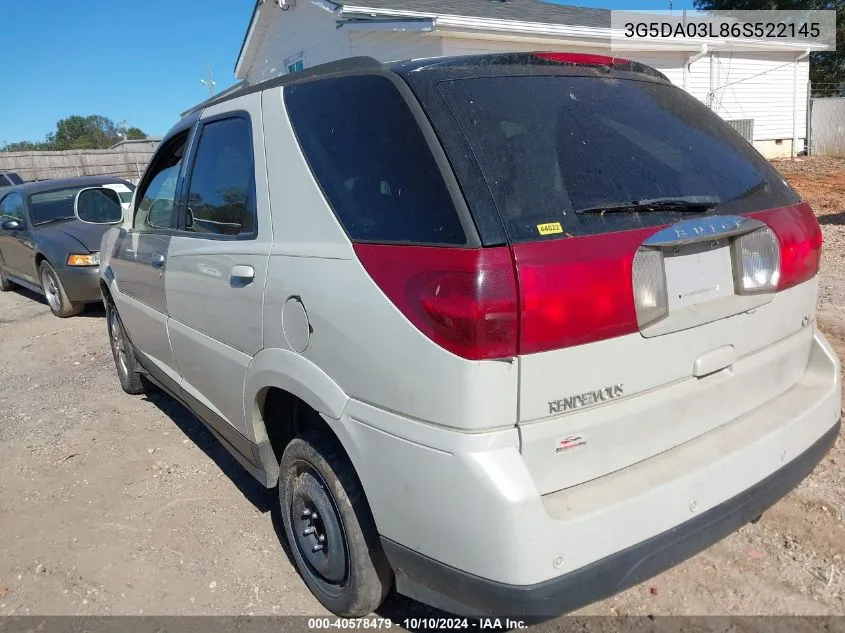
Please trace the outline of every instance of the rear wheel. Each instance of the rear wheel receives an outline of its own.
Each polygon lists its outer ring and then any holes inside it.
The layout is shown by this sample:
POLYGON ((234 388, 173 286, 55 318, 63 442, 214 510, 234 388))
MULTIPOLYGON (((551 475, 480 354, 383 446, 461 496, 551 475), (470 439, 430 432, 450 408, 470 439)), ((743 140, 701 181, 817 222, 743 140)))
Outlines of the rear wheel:
POLYGON ((106 305, 106 316, 109 332, 109 338, 118 376, 122 389, 129 394, 136 395, 147 393, 149 389, 149 382, 140 374, 134 348, 127 337, 118 313, 110 299, 106 305))
POLYGON ((3 271, 2 267, 0 267, 0 291, 5 292, 12 290, 16 286, 11 282, 10 282, 3 271))
POLYGON ((297 568, 312 593, 328 609, 341 617, 363 617, 380 606, 392 587, 392 572, 381 547, 373 519, 356 473, 345 455, 333 440, 315 432, 307 432, 290 442, 282 456, 279 492, 283 524, 297 568))
POLYGON ((82 312, 84 308, 84 303, 75 303, 70 301, 62 285, 58 275, 49 262, 43 261, 39 268, 42 289, 52 312, 56 317, 65 318, 74 316, 82 312))

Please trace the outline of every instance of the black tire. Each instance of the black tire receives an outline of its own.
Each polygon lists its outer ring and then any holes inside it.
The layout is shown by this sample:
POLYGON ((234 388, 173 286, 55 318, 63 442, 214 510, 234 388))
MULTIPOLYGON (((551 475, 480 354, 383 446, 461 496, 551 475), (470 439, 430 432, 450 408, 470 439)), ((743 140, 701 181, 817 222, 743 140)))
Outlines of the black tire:
POLYGON ((8 280, 3 271, 2 267, 0 267, 0 291, 7 292, 13 290, 15 286, 12 282, 8 280))
POLYGON ((139 366, 135 354, 135 350, 125 331, 116 308, 111 300, 106 301, 106 320, 111 348, 117 373, 122 389, 127 393, 133 395, 139 395, 147 393, 150 388, 150 384, 143 375, 139 373, 139 366))
POLYGON ((329 610, 340 617, 364 617, 380 606, 392 588, 393 574, 382 549, 377 531, 363 489, 351 463, 333 438, 309 431, 292 440, 285 449, 281 462, 279 493, 284 530, 299 573, 313 594, 329 610), (323 544, 324 549, 314 550, 318 543, 323 544))
POLYGON ((74 316, 82 312, 85 307, 85 303, 75 303, 70 301, 66 293, 59 277, 55 270, 50 263, 45 260, 40 264, 39 271, 39 277, 45 297, 52 312, 56 316, 62 318, 66 318, 74 316))

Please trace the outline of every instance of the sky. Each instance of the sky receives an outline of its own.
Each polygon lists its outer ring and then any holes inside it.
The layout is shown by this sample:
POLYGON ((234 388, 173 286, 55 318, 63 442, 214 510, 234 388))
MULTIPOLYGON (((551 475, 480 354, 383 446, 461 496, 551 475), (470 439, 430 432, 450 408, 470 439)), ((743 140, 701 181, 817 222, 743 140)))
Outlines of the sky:
MULTIPOLYGON (((208 90, 199 83, 212 69, 218 92, 235 82, 234 66, 254 5, 254 0, 99 0, 26 2, 3 2, 4 64, 0 65, 0 84, 5 88, 0 103, 0 147, 10 142, 43 140, 59 119, 72 115, 100 114, 129 127, 138 127, 153 137, 163 135, 186 109, 208 97, 208 90)), ((667 9, 669 0, 567 0, 564 4, 615 9, 667 9)), ((676 9, 692 8, 692 0, 672 0, 676 9)))

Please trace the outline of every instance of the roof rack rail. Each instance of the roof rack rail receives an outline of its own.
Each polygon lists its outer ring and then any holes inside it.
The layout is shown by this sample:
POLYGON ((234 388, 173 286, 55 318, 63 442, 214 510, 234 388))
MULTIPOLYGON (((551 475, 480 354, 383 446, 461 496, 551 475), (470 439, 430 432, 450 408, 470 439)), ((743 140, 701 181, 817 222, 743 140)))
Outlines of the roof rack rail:
POLYGON ((238 89, 222 93, 218 97, 209 99, 198 104, 182 113, 182 118, 199 110, 243 96, 251 93, 285 85, 304 78, 316 77, 345 72, 364 70, 379 69, 384 67, 383 63, 372 57, 358 56, 325 63, 294 73, 283 75, 265 80, 253 85, 248 84, 238 89))

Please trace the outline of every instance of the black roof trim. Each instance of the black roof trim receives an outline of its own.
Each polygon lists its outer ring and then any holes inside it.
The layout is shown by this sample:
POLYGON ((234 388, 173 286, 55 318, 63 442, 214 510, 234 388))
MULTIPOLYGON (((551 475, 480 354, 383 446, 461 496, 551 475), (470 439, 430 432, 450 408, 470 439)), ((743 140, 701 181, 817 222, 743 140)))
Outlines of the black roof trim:
POLYGON ((551 52, 538 50, 529 52, 498 53, 419 59, 397 62, 390 65, 391 69, 401 74, 426 70, 476 68, 503 66, 532 66, 552 68, 565 67, 603 69, 607 71, 620 71, 641 74, 671 83, 667 76, 651 66, 624 58, 603 55, 551 52))
MULTIPOLYGON (((341 74, 388 69, 400 74, 432 69, 462 68, 502 66, 535 66, 549 68, 566 67, 602 69, 640 74, 668 82, 668 78, 662 73, 647 65, 625 59, 608 57, 610 64, 593 61, 562 61, 543 57, 544 51, 522 53, 500 53, 465 56, 439 57, 393 62, 385 64, 372 57, 352 57, 315 66, 296 73, 287 74, 221 94, 198 105, 186 112, 182 121, 165 135, 164 141, 174 133, 192 124, 205 108, 250 94, 311 79, 341 74)), ((546 53, 551 56, 566 55, 558 53, 546 53)), ((583 56, 603 58, 602 56, 583 56)))
POLYGON ((332 75, 340 73, 349 73, 358 71, 375 70, 382 69, 386 66, 374 58, 361 56, 348 58, 323 64, 294 73, 284 75, 238 89, 202 103, 187 111, 186 117, 194 115, 199 116, 201 109, 250 94, 308 79, 332 75))

